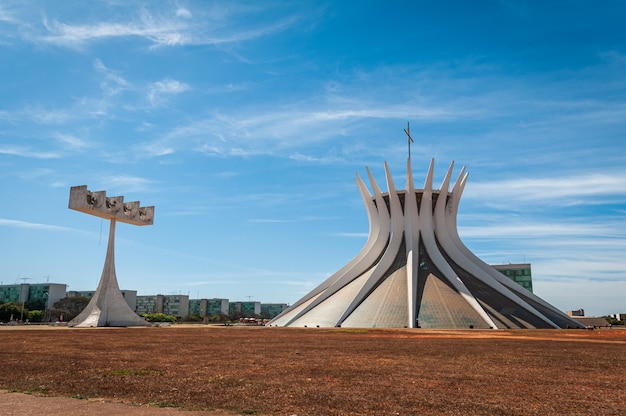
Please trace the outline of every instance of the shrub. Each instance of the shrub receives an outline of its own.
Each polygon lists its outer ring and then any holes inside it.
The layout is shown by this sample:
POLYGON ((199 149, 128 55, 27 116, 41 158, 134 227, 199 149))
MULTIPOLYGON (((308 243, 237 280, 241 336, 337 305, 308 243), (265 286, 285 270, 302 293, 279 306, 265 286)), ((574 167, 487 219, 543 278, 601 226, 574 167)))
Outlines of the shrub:
POLYGON ((177 321, 177 317, 173 315, 168 315, 161 313, 155 313, 149 314, 145 313, 140 315, 150 322, 175 322, 177 321))

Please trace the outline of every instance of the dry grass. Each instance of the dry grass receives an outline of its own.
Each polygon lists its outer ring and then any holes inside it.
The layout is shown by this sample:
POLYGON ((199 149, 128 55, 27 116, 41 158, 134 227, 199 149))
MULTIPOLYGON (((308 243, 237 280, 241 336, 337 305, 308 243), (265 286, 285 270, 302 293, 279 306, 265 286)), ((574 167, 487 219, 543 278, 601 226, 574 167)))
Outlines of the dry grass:
POLYGON ((50 395, 83 398, 108 398, 129 403, 179 407, 185 409, 226 409, 244 414, 273 415, 575 415, 624 415, 626 408, 626 330, 464 331, 314 329, 247 327, 173 327, 167 328, 32 329, 26 330, 0 329, 0 388, 50 395))

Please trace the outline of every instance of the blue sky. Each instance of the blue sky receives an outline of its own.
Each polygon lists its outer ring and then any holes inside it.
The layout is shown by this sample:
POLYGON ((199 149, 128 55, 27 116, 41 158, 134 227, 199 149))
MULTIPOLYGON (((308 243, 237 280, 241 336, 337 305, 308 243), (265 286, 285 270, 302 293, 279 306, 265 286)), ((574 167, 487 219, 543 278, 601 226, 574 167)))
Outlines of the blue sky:
POLYGON ((411 153, 416 186, 422 185, 429 161, 434 157, 436 182, 440 183, 451 161, 471 174, 459 208, 458 229, 465 244, 487 263, 531 262, 535 293, 563 310, 584 308, 589 316, 626 311, 626 3, 619 1, 440 1, 214 1, 6 1, 0 2, 0 185, 4 196, 0 205, 0 279, 4 284, 46 282, 68 283, 71 290, 94 290, 98 282, 106 250, 108 222, 68 209, 69 188, 80 184, 156 207, 154 226, 141 227, 118 223, 116 234, 116 269, 121 288, 138 290, 139 295, 181 293, 191 296, 293 303, 356 255, 367 239, 368 221, 354 178, 369 166, 385 191, 383 162, 388 161, 396 184, 403 188, 407 153, 404 129, 408 121, 415 140, 411 153))

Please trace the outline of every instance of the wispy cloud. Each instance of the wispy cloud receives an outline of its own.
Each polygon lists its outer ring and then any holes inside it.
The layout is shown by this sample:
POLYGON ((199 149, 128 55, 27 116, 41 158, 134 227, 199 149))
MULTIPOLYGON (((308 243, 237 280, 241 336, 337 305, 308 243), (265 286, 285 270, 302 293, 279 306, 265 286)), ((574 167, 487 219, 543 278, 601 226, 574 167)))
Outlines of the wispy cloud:
POLYGON ((190 90, 191 87, 187 84, 179 81, 167 78, 163 80, 155 82, 148 86, 148 90, 147 95, 149 102, 154 106, 158 105, 164 101, 164 96, 171 95, 179 94, 190 90))
POLYGON ((311 155, 306 155, 298 152, 290 155, 288 157, 293 160, 300 162, 304 162, 325 164, 329 164, 343 162, 346 158, 335 156, 322 156, 322 157, 311 155))
MULTIPOLYGON (((541 286, 547 282, 561 282, 568 279, 601 279, 605 281, 624 281, 624 271, 626 267, 626 261, 623 254, 626 250, 626 228, 622 218, 599 218, 595 224, 586 219, 567 218, 562 220, 551 218, 542 221, 526 222, 502 216, 480 226, 459 227, 459 234, 469 248, 487 263, 528 262, 532 264, 535 286, 541 286)), ((574 296, 584 296, 584 292, 574 296)))
MULTIPOLYGON (((574 218, 568 218, 562 221, 556 221, 552 218, 544 222, 534 222, 502 216, 489 216, 489 221, 483 221, 479 226, 459 226, 459 233, 462 237, 473 238, 483 238, 530 239, 544 238, 550 235, 554 240, 558 237, 595 237, 599 236, 606 237, 626 238, 626 231, 623 227, 623 221, 619 220, 610 221, 604 217, 602 223, 594 224, 589 224, 586 218, 578 220, 574 218)), ((477 216, 477 221, 481 221, 477 216)))
POLYGON ((21 228, 33 229, 37 230, 56 231, 73 231, 73 229, 65 227, 51 225, 38 223, 27 222, 23 221, 0 218, 0 226, 8 227, 21 228))
POLYGON ((574 176, 542 178, 525 178, 475 183, 469 182, 463 198, 484 200, 486 195, 497 195, 497 201, 506 201, 505 206, 512 207, 512 200, 517 205, 533 204, 567 206, 582 204, 599 204, 626 200, 626 171, 609 171, 601 173, 591 172, 587 174, 578 173, 574 176))
POLYGON ((0 22, 15 23, 19 22, 16 18, 15 14, 10 11, 5 5, 0 5, 0 22))
MULTIPOLYGON (((470 122, 483 127, 465 135, 472 138, 472 147, 465 143, 459 148, 462 132, 457 129, 451 140, 441 139, 436 146, 440 152, 449 145, 449 152, 471 154, 480 152, 496 143, 505 148, 510 144, 520 149, 521 156, 530 160, 535 165, 574 156, 574 151, 565 141, 573 140, 598 123, 621 123, 626 115, 626 105, 552 94, 557 98, 545 99, 545 81, 523 78, 514 80, 496 72, 489 74, 470 74, 461 78, 450 68, 443 68, 440 74, 433 75, 433 69, 390 67, 358 75, 354 73, 343 75, 338 79, 301 92, 296 95, 284 94, 280 102, 268 100, 265 106, 243 105, 228 113, 216 108, 190 115, 187 122, 166 132, 154 141, 141 144, 155 155, 194 151, 223 157, 234 156, 275 155, 324 163, 332 156, 305 151, 308 147, 351 136, 366 145, 361 150, 380 153, 381 139, 373 136, 369 126, 377 122, 392 120, 418 122, 422 129, 440 125, 444 130, 470 122), (384 87, 379 85, 381 77, 385 77, 384 87), (502 89, 493 89, 492 85, 500 85, 502 89), (537 114, 536 108, 544 109, 537 114)), ((429 153, 434 144, 428 139, 415 145, 429 153)), ((589 88, 597 90, 608 87, 600 81, 589 88)), ((573 73, 567 78, 579 79, 584 75, 573 73)), ((567 88, 557 81, 558 86, 551 85, 551 89, 567 88)), ((346 153, 355 154, 355 148, 345 148, 346 153)), ((261 94, 253 85, 247 85, 251 90, 261 94)), ((602 181, 599 176, 586 181, 602 181)), ((342 159, 344 154, 336 154, 337 159, 342 159)))
POLYGON ((27 158, 42 159, 55 159, 61 157, 59 153, 51 151, 52 152, 43 152, 36 150, 31 147, 27 147, 11 145, 0 145, 0 154, 23 157, 27 158))
POLYGON ((360 239, 366 238, 368 237, 368 233, 352 233, 342 232, 340 233, 334 233, 333 235, 335 236, 353 238, 362 238, 360 239))
MULTIPOLYGON (((96 75, 100 77, 100 94, 71 97, 61 105, 56 103, 50 104, 32 103, 18 109, 0 111, 0 120, 5 120, 12 124, 17 124, 27 120, 40 125, 61 126, 76 125, 96 119, 109 120, 120 117, 127 117, 129 112, 143 112, 165 102, 167 97, 182 93, 191 89, 188 84, 169 78, 154 82, 144 80, 132 82, 126 79, 123 73, 107 66, 99 59, 94 59, 93 65, 96 75)), ((71 147, 75 149, 89 147, 90 143, 71 134, 64 132, 58 132, 54 136, 60 144, 66 147, 71 147)))
MULTIPOLYGON (((181 151, 196 151, 209 154, 237 156, 245 156, 281 153, 288 158, 313 161, 316 157, 291 150, 323 142, 339 137, 348 135, 347 127, 351 125, 350 136, 368 131, 365 120, 398 119, 406 120, 411 115, 420 115, 424 118, 441 120, 460 116, 452 111, 411 107, 405 104, 380 103, 370 106, 365 103, 360 104, 361 108, 352 108, 342 105, 329 109, 327 104, 310 104, 308 111, 295 104, 281 105, 269 111, 257 108, 241 108, 238 114, 215 114, 208 116, 201 116, 185 125, 178 126, 151 143, 143 143, 142 147, 156 156, 181 151)), ((316 161, 327 163, 329 156, 319 156, 316 161)), ((342 156, 335 156, 333 160, 341 160, 342 156)))
POLYGON ((99 59, 95 59, 93 63, 94 69, 103 76, 100 86, 105 95, 110 96, 116 95, 122 91, 127 90, 130 88, 129 82, 121 76, 119 72, 109 68, 99 59))
POLYGON ((70 134, 62 133, 58 133, 53 136, 63 147, 70 151, 81 151, 85 149, 89 148, 93 146, 90 142, 70 134))
POLYGON ((47 125, 62 125, 73 119, 77 119, 77 115, 72 113, 71 109, 57 108, 51 109, 39 105, 35 106, 30 106, 19 111, 14 115, 17 117, 29 119, 38 124, 47 125))
POLYGON ((68 125, 74 122, 79 122, 85 120, 92 120, 94 116, 102 112, 95 107, 100 106, 101 99, 96 105, 93 99, 89 99, 77 98, 75 102, 65 103, 63 105, 55 104, 30 103, 20 108, 4 111, 0 111, 0 119, 4 119, 12 124, 19 125, 28 122, 48 126, 63 126, 68 125))
POLYGON ((260 219, 249 219, 248 222, 255 223, 288 223, 295 222, 295 220, 279 219, 264 219, 258 218, 260 219))
POLYGON ((56 20, 48 20, 47 16, 44 16, 42 23, 48 33, 36 37, 36 41, 72 48, 81 48, 90 42, 112 38, 134 37, 145 38, 155 45, 166 46, 171 46, 184 43, 184 37, 179 31, 184 28, 184 24, 172 20, 160 19, 156 18, 146 11, 135 21, 125 22, 98 22, 90 24, 72 24, 60 22, 56 20))
MULTIPOLYGON (((187 45, 222 45, 242 42, 278 33, 297 26, 303 18, 296 14, 277 18, 269 12, 261 25, 258 21, 250 21, 249 16, 269 11, 271 7, 255 7, 224 3, 196 10, 189 8, 177 7, 157 9, 148 4, 138 8, 133 5, 125 7, 126 12, 121 19, 74 23, 49 16, 51 11, 43 15, 40 28, 33 22, 23 26, 22 36, 29 41, 74 49, 82 49, 93 43, 114 39, 134 38, 146 40, 154 48, 187 45)), ((0 17, 9 22, 14 23, 11 13, 6 9, 0 9, 0 17)))

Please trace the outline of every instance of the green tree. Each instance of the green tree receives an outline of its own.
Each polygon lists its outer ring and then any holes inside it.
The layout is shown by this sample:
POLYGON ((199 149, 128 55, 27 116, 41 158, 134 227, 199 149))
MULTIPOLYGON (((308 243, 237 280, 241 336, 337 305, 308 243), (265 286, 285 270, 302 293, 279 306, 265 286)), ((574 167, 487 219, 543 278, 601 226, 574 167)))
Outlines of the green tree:
POLYGON ((0 321, 7 322, 12 318, 14 320, 21 318, 22 310, 22 303, 18 304, 13 302, 8 302, 10 303, 5 303, 0 305, 0 321))
POLYGON ((177 317, 173 315, 168 315, 161 313, 157 313, 147 314, 145 313, 140 315, 150 322, 175 322, 177 321, 177 317))
POLYGON ((43 320, 44 316, 44 311, 40 310, 32 310, 28 312, 28 315, 31 322, 40 322, 43 320))
POLYGON ((613 317, 609 316, 606 316, 604 317, 610 325, 624 325, 624 322, 617 319, 613 317))

